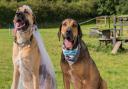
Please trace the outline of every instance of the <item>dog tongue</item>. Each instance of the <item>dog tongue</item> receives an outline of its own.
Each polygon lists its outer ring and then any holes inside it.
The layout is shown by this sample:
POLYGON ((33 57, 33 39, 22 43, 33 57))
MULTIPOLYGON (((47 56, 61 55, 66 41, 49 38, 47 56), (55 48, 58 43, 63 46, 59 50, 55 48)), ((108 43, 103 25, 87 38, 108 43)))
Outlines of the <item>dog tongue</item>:
POLYGON ((19 25, 20 27, 20 24, 19 23, 15 23, 14 26, 13 35, 15 35, 17 31, 19 25))
POLYGON ((17 22, 16 24, 15 22, 15 29, 17 29, 20 25, 21 24, 17 22))
POLYGON ((72 42, 66 39, 65 38, 64 43, 65 47, 69 49, 71 49, 73 45, 72 46, 72 42))

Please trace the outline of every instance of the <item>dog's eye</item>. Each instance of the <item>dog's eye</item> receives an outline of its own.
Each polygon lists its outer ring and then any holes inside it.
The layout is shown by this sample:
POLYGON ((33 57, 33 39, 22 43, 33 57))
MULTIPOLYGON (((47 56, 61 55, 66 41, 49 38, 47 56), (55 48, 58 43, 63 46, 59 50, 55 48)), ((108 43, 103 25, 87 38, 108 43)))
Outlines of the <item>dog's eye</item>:
POLYGON ((75 23, 73 23, 72 27, 77 27, 77 24, 75 23))
POLYGON ((29 14, 29 12, 25 10, 24 12, 25 14, 29 14))
POLYGON ((61 24, 64 26, 67 26, 67 24, 65 23, 61 24))

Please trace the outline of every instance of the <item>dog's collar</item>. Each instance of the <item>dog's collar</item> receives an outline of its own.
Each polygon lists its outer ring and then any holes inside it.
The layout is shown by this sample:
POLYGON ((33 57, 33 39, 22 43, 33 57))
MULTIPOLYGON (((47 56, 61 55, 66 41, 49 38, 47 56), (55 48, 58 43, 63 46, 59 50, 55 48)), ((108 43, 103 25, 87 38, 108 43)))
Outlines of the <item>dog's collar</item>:
POLYGON ((75 49, 69 50, 66 49, 64 45, 63 44, 62 49, 65 59, 69 64, 70 65, 74 64, 78 59, 78 57, 80 53, 80 45, 78 45, 75 49))
POLYGON ((33 37, 33 35, 31 35, 30 39, 25 41, 26 42, 19 43, 16 41, 16 37, 14 41, 19 47, 23 47, 27 45, 31 45, 33 37))
MULTIPOLYGON (((26 45, 31 45, 33 37, 33 33, 30 38, 31 39, 24 41, 26 42, 18 43, 17 41, 15 33, 14 36, 14 41, 18 46, 23 47, 26 45)), ((32 30, 37 30, 37 26, 35 25, 30 26, 32 27, 32 30)), ((27 30, 23 32, 28 32, 28 30, 27 30)))

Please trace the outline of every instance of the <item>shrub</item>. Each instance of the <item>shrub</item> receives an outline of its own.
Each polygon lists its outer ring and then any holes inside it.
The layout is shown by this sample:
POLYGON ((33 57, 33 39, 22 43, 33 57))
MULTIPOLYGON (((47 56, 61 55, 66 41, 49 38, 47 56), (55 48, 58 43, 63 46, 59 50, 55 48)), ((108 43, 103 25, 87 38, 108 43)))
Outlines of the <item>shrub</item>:
POLYGON ((39 1, 35 0, 19 0, 19 2, 18 3, 13 1, 12 3, 11 0, 5 1, 6 0, 2 0, 1 2, 0 0, 0 13, 3 13, 0 16, 0 24, 4 25, 2 26, 7 26, 10 22, 12 25, 12 21, 15 14, 15 12, 18 6, 25 4, 30 5, 32 8, 37 18, 37 22, 41 24, 46 23, 51 23, 61 21, 66 18, 73 18, 77 20, 90 18, 91 17, 96 15, 98 13, 94 12, 96 11, 95 5, 96 3, 92 0, 80 0, 82 1, 76 0, 37 0, 39 1))

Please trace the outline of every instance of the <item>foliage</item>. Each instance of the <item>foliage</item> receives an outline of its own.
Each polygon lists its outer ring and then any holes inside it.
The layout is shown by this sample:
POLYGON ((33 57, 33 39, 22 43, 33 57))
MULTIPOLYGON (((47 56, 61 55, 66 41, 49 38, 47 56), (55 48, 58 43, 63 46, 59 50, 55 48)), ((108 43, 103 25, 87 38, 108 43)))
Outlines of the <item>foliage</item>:
POLYGON ((118 14, 128 14, 128 0, 119 0, 118 4, 117 9, 118 14))
POLYGON ((98 14, 102 15, 100 14, 105 15, 109 15, 116 14, 115 4, 115 0, 98 0, 98 10, 97 8, 98 14))
POLYGON ((56 22, 61 21, 66 18, 73 18, 78 20, 82 19, 86 19, 92 17, 94 17, 96 14, 95 9, 95 5, 96 3, 92 0, 87 1, 89 0, 37 0, 39 1, 35 0, 18 0, 18 2, 17 2, 14 0, 1 0, 0 3, 0 13, 3 13, 0 16, 0 24, 5 25, 9 25, 7 24, 12 23, 13 18, 15 14, 15 12, 18 6, 20 6, 24 4, 26 4, 32 7, 33 10, 37 18, 37 22, 41 24, 47 23, 48 22, 53 23, 51 22, 56 22))
POLYGON ((17 7, 25 4, 31 6, 34 12, 36 17, 37 17, 37 23, 42 26, 45 24, 50 23, 50 24, 53 23, 59 22, 66 18, 73 18, 79 21, 80 20, 86 20, 92 17, 95 17, 99 15, 103 15, 124 14, 128 14, 128 0, 37 0, 39 1, 35 0, 0 0, 0 14, 1 12, 0 19, 0 25, 2 25, 4 27, 8 27, 9 24, 12 24, 12 21, 16 11, 17 7))
POLYGON ((118 14, 116 15, 123 14, 128 14, 128 0, 98 0, 97 4, 98 6, 97 10, 99 15, 109 15, 118 14))

